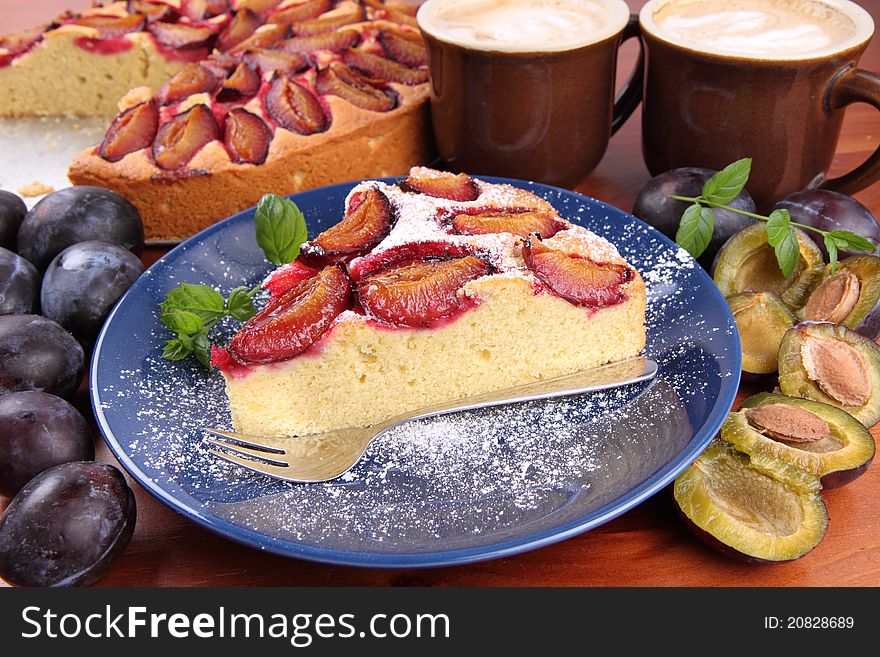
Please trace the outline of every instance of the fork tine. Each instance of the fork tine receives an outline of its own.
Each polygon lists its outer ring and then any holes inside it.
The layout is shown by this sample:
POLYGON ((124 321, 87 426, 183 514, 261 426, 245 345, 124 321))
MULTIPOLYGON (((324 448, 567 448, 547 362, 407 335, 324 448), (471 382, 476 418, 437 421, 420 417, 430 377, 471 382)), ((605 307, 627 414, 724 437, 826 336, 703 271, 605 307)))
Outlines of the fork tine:
POLYGON ((286 454, 285 450, 254 442, 251 439, 256 437, 231 431, 209 428, 205 428, 204 432, 221 439, 220 441, 210 437, 206 440, 222 446, 231 446, 235 448, 243 447, 247 447, 269 453, 278 454, 282 455, 286 454), (230 440, 235 442, 230 445, 230 440))
POLYGON ((215 450, 209 450, 211 454, 229 462, 251 471, 261 474, 270 476, 287 481, 300 481, 290 476, 290 468, 261 462, 239 457, 235 455, 215 450))
POLYGON ((252 459, 257 459, 262 462, 281 467, 288 467, 288 462, 272 458, 272 454, 262 451, 223 442, 210 437, 206 437, 205 441, 213 445, 220 447, 229 452, 238 456, 248 457, 252 459))

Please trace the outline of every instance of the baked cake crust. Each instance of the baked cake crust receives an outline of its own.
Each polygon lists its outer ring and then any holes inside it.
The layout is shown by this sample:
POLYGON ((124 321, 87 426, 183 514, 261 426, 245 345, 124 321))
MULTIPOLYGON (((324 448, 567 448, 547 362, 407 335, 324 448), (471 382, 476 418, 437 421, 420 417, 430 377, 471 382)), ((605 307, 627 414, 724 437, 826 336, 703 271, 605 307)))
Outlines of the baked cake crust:
MULTIPOLYGON (((367 181, 355 187, 348 199, 370 187, 387 195, 398 221, 384 240, 367 255, 348 262, 347 269, 355 279, 387 255, 413 244, 444 244, 464 247, 491 262, 493 272, 470 281, 457 290, 465 310, 424 328, 391 325, 354 308, 340 313, 325 334, 301 354, 283 361, 266 363, 239 363, 222 349, 215 359, 225 378, 235 430, 255 435, 294 436, 374 423, 418 408, 569 373, 637 355, 645 347, 645 283, 608 241, 560 217, 546 201, 522 189, 476 181, 480 196, 471 202, 452 202, 406 191, 399 186, 367 181), (600 265, 623 265, 631 270, 631 277, 620 286, 621 300, 603 306, 583 307, 560 297, 537 277, 523 259, 523 238, 514 234, 456 235, 436 217, 489 208, 528 208, 551 212, 561 230, 543 240, 545 246, 600 265)), ((277 292, 277 283, 300 265, 296 263, 277 269, 264 284, 277 292)), ((415 174, 431 175, 427 169, 415 169, 415 174)))
MULTIPOLYGON (((416 163, 429 161, 433 153, 425 84, 417 88, 392 85, 401 97, 400 105, 390 112, 380 113, 361 110, 334 96, 325 98, 334 120, 330 131, 304 136, 277 126, 267 160, 261 164, 235 164, 219 140, 203 147, 190 163, 186 176, 167 175, 155 166, 147 148, 134 152, 117 162, 109 162, 97 155, 97 147, 85 150, 74 159, 67 175, 74 184, 103 186, 118 192, 137 207, 144 221, 145 239, 150 242, 179 241, 200 231, 216 221, 253 206, 266 193, 285 195, 331 184, 373 176, 382 177, 402 174, 416 163)), ((180 114, 198 101, 211 101, 204 94, 190 99, 179 107, 180 114)), ((258 98, 243 107, 265 117, 258 98)))

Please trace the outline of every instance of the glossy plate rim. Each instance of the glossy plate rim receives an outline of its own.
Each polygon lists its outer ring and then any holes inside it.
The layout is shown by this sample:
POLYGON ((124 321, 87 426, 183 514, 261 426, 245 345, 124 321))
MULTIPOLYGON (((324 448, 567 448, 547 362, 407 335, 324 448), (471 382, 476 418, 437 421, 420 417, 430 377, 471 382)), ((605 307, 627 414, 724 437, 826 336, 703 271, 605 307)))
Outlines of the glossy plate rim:
MULTIPOLYGON (((205 514, 161 487, 131 458, 111 428, 102 408, 98 364, 105 336, 123 302, 138 289, 139 280, 117 302, 107 318, 95 345, 89 369, 89 389, 91 402, 99 430, 111 452, 132 478, 151 495, 172 510, 198 525, 222 537, 263 552, 333 565, 397 569, 454 566, 497 559, 530 551, 556 543, 586 532, 625 513, 662 490, 699 456, 716 434, 732 406, 739 386, 741 371, 741 350, 733 349, 725 361, 729 366, 729 376, 723 370, 719 393, 705 422, 695 431, 688 448, 640 484, 584 517, 524 538, 509 538, 486 546, 428 552, 388 553, 327 549, 276 538, 214 516, 205 514)), ((571 196, 580 204, 585 200, 615 214, 620 214, 646 228, 652 236, 671 248, 679 248, 672 241, 655 229, 623 210, 575 191, 529 181, 489 176, 474 176, 487 182, 508 184, 535 192, 571 196)), ((147 269, 145 274, 171 259, 197 241, 202 241, 254 212, 254 206, 216 223, 177 245, 147 269)), ((362 181, 350 181, 305 191, 300 194, 331 193, 350 188, 362 181)), ((725 299, 713 283, 709 291, 726 307, 725 299)), ((376 179, 389 183, 401 179, 395 176, 376 179)), ((712 281, 702 269, 699 274, 712 281)), ((287 195, 295 201, 299 194, 287 195)), ((738 345, 739 339, 734 331, 733 338, 738 345)))

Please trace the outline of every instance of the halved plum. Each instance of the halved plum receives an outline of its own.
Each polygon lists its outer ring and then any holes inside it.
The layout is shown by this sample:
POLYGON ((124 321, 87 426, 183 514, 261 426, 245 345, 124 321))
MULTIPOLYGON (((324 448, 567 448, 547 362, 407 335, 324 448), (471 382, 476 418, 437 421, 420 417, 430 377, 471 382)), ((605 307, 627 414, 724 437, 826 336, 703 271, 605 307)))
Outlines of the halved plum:
POLYGON ((290 35, 289 26, 282 24, 266 24, 260 27, 249 36, 238 43, 229 50, 238 53, 253 49, 272 48, 290 35))
POLYGON ((316 276, 305 280, 281 296, 273 300, 243 326, 226 349, 238 362, 273 362, 290 359, 304 351, 324 335, 338 315, 349 307, 351 299, 351 286, 349 278, 340 266, 328 266, 316 276))
POLYGON ((262 79, 255 65, 242 62, 225 81, 221 89, 217 95, 217 100, 223 102, 228 102, 244 98, 255 96, 260 89, 262 83, 262 79))
POLYGON ((232 161, 241 164, 261 164, 266 160, 273 135, 270 129, 260 117, 242 108, 234 108, 227 114, 224 126, 224 142, 230 154, 232 161))
POLYGON ((311 36, 297 36, 278 43, 276 47, 284 51, 306 55, 319 50, 337 51, 356 46, 360 40, 360 33, 353 29, 342 29, 337 31, 311 36))
POLYGON ((746 452, 761 451, 774 458, 807 471, 820 477, 823 488, 839 487, 854 480, 867 470, 875 454, 875 442, 869 431, 855 418, 844 410, 825 403, 764 392, 746 399, 740 411, 729 415, 722 426, 721 437, 738 449, 746 452))
POLYGON ((268 21, 278 23, 290 23, 318 18, 323 13, 330 10, 333 4, 332 0, 304 0, 306 1, 287 7, 283 8, 269 15, 268 21))
POLYGON ((365 14, 363 8, 359 6, 346 12, 339 12, 313 19, 292 22, 291 27, 292 31, 295 36, 312 36, 334 31, 345 26, 365 20, 365 14))
POLYGON ((417 168, 412 170, 407 178, 401 182, 401 187, 406 190, 421 193, 433 197, 462 202, 476 200, 480 193, 479 188, 474 180, 468 175, 463 173, 457 174, 425 168, 417 168))
POLYGON ((757 450, 752 453, 741 452, 728 442, 716 438, 698 458, 676 479, 673 489, 674 498, 680 513, 696 536, 726 556, 753 563, 781 562, 800 558, 817 546, 827 532, 828 518, 818 477, 757 450))
POLYGON ((713 266, 713 279, 725 297, 747 290, 774 292, 791 308, 800 308, 821 274, 824 263, 821 253, 813 241, 801 230, 795 228, 799 250, 798 262, 792 274, 786 278, 782 275, 773 249, 768 243, 764 222, 756 222, 733 235, 720 249, 713 266))
POLYGON ((309 266, 316 267, 348 261, 369 251, 386 237, 393 223, 393 216, 390 203, 385 194, 376 188, 370 188, 352 195, 344 219, 318 235, 315 239, 303 244, 300 250, 300 259, 309 266))
POLYGON ((356 48, 347 48, 342 51, 343 60, 347 65, 362 71, 370 77, 411 86, 421 84, 428 81, 429 75, 427 68, 412 68, 378 55, 356 48))
POLYGON ((199 150, 212 141, 220 138, 220 131, 214 115, 206 105, 198 104, 161 126, 153 143, 153 154, 157 167, 168 170, 175 170, 186 166, 199 150))
POLYGON ((485 260, 472 256, 465 256, 460 258, 416 260, 397 265, 372 274, 360 280, 356 287, 356 294, 361 306, 369 316, 394 326, 427 327, 437 321, 454 315, 465 306, 466 300, 459 292, 466 283, 491 273, 491 265, 485 260))
POLYGON ((127 109, 117 116, 110 125, 99 148, 99 155, 106 160, 112 162, 118 161, 130 153, 149 147, 153 142, 158 129, 159 113, 155 103, 152 99, 127 109))
POLYGON ((244 61, 254 66, 263 74, 274 71, 290 75, 298 73, 308 67, 309 63, 306 57, 302 55, 281 50, 259 48, 247 51, 244 55, 244 61))
POLYGON ((379 32, 379 41, 384 51, 388 57, 406 66, 415 67, 426 66, 428 62, 427 48, 417 33, 413 32, 409 33, 397 30, 384 29, 379 32))
POLYGON ((211 92, 218 86, 218 79, 211 70, 197 63, 189 63, 169 79, 160 90, 156 97, 160 104, 165 105, 174 103, 196 93, 211 92))
POLYGON ((779 348, 786 331, 798 322, 793 312, 772 292, 749 292, 735 294, 727 298, 739 332, 742 350, 742 371, 752 374, 769 374, 777 371, 777 360, 779 348))
POLYGON ((265 104, 268 114, 283 128, 305 135, 326 131, 330 125, 330 121, 321 104, 312 92, 300 84, 281 74, 276 71, 265 97, 265 104))
POLYGON ((153 35, 158 43, 170 49, 185 50, 203 48, 210 49, 216 38, 216 32, 212 28, 205 26, 196 26, 179 23, 169 23, 157 21, 149 24, 148 29, 153 35))
POLYGON ((880 257, 869 255, 857 255, 838 262, 836 272, 832 275, 830 265, 825 266, 821 281, 808 297, 804 306, 798 314, 801 319, 813 321, 826 321, 842 324, 874 340, 880 337, 880 257))
POLYGON ((634 278, 634 270, 623 264, 598 264, 586 258, 574 256, 557 249, 548 248, 537 235, 524 239, 522 251, 526 264, 539 280, 560 297, 576 305, 592 308, 601 308, 623 302, 627 298, 621 287, 634 278))
POLYGON ((74 24, 96 29, 99 33, 100 38, 104 39, 119 38, 129 33, 142 31, 146 24, 145 16, 135 13, 121 16, 99 15, 82 16, 75 18, 71 21, 74 24))
POLYGON ((527 237, 532 234, 537 234, 543 239, 550 238, 564 228, 563 224, 554 217, 552 213, 544 210, 522 209, 512 210, 488 210, 471 214, 461 213, 454 216, 452 220, 452 225, 455 233, 466 235, 478 235, 498 233, 508 233, 522 237, 527 237))
POLYGON ((418 8, 418 4, 405 0, 401 1, 363 0, 363 3, 373 11, 372 18, 374 19, 381 18, 388 21, 417 28, 417 23, 415 17, 415 12, 418 8))
POLYGON ((156 2, 148 0, 126 0, 126 11, 130 14, 140 14, 144 16, 148 22, 157 21, 174 21, 180 16, 175 8, 170 5, 163 2, 156 2))
POLYGON ((251 10, 260 15, 266 14, 270 12, 283 2, 285 0, 239 0, 235 5, 239 8, 246 8, 251 10))
POLYGON ((880 345, 842 325, 820 322, 802 322, 787 331, 781 343, 778 359, 779 386, 782 393, 789 396, 815 400, 841 408, 869 427, 880 421, 880 345))
POLYGON ((183 15, 197 22, 229 12, 231 8, 229 0, 183 0, 181 7, 181 11, 183 15))
POLYGON ((358 107, 378 112, 385 112, 394 109, 398 102, 398 97, 392 90, 380 87, 367 78, 361 75, 341 62, 331 62, 328 67, 318 72, 316 78, 316 90, 323 95, 335 95, 358 107))
POLYGON ((231 50, 236 46, 250 37, 262 23, 258 15, 251 10, 245 8, 237 11, 218 37, 216 45, 217 49, 224 52, 231 50))

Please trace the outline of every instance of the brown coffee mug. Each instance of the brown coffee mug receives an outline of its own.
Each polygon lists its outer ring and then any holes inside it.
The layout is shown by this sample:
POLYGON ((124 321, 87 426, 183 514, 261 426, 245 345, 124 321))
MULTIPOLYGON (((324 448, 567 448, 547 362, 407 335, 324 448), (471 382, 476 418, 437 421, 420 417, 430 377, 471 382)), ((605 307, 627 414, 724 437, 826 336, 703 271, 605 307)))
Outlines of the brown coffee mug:
MULTIPOLYGON (((673 36, 655 20, 665 6, 685 3, 689 0, 651 0, 640 11, 641 29, 647 52, 642 131, 644 160, 652 176, 677 167, 696 166, 717 169, 745 156, 753 159, 748 188, 759 209, 766 211, 783 196, 799 190, 820 187, 852 194, 880 179, 880 149, 856 169, 838 178, 826 179, 837 144, 846 105, 865 101, 880 110, 880 76, 855 67, 873 33, 873 22, 869 14, 849 0, 810 0, 840 12, 853 23, 852 33, 819 51, 799 56, 796 48, 790 48, 778 55, 724 52, 710 43, 705 46, 673 36)), ((773 0, 765 0, 767 6, 774 6, 773 0)))
MULTIPOLYGON (((449 0, 429 0, 420 8, 417 19, 428 47, 431 82, 431 109, 434 133, 440 157, 451 170, 532 180, 563 186, 574 185, 595 168, 605 152, 611 135, 627 120, 642 99, 643 53, 629 79, 615 98, 614 88, 618 48, 623 41, 638 36, 638 21, 622 0, 569 0, 562 5, 599 5, 607 14, 609 22, 593 34, 581 34, 577 45, 555 50, 553 38, 547 38, 544 49, 521 49, 523 44, 476 44, 438 31, 431 17, 449 0)), ((473 3, 457 0, 456 5, 473 3)))

